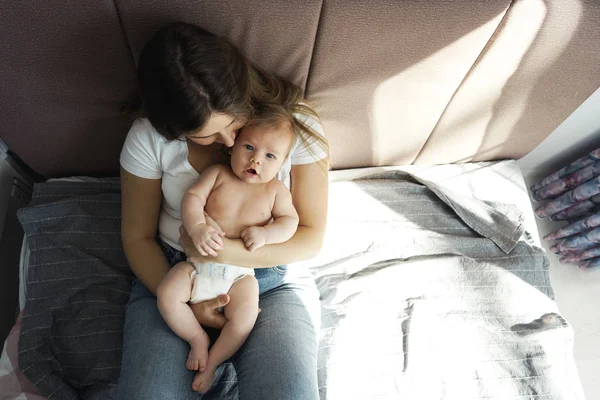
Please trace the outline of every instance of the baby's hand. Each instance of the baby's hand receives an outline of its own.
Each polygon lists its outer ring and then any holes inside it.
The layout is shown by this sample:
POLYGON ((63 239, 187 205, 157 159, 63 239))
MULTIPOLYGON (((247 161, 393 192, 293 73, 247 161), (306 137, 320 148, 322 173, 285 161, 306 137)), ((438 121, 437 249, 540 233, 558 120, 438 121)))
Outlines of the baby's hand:
POLYGON ((263 227, 252 226, 247 228, 242 231, 240 235, 246 246, 249 251, 253 251, 265 245, 266 243, 266 229, 263 227))
POLYGON ((223 246, 223 242, 221 237, 225 235, 224 231, 218 230, 207 224, 201 224, 196 226, 193 230, 188 233, 194 245, 202 256, 217 256, 217 251, 221 250, 223 246))

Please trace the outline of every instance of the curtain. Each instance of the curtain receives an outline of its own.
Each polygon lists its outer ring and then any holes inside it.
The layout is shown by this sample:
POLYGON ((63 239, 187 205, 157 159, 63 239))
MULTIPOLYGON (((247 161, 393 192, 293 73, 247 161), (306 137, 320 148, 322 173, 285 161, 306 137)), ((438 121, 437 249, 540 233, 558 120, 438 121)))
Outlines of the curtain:
POLYGON ((582 270, 600 266, 600 149, 596 149, 587 155, 576 160, 564 167, 539 181, 531 187, 532 198, 536 201, 544 203, 535 209, 535 214, 541 218, 548 218, 554 221, 567 221, 567 225, 545 236, 544 240, 557 241, 550 246, 550 251, 559 255, 561 262, 577 264, 582 270))

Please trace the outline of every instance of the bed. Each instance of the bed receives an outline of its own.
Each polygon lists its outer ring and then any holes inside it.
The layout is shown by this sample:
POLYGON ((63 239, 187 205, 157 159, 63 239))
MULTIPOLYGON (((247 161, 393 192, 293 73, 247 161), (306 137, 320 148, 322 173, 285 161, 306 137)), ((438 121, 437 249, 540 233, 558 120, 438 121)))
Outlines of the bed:
MULTIPOLYGON (((540 246, 526 189, 516 161, 506 161, 451 165, 368 168, 332 172, 328 229, 323 249, 318 257, 308 262, 321 293, 322 311, 319 372, 321 398, 405 398, 436 399, 515 398, 582 399, 583 395, 573 357, 573 331, 552 300, 547 258, 540 246)), ((63 208, 65 220, 59 228, 54 223, 61 215, 44 218, 44 227, 33 232, 26 228, 28 236, 50 231, 55 247, 80 246, 46 268, 55 276, 64 276, 72 261, 91 270, 104 271, 100 283, 91 277, 77 279, 78 285, 63 286, 60 282, 46 282, 43 289, 33 285, 34 295, 21 284, 22 299, 34 302, 7 342, 1 363, 5 382, 10 371, 14 388, 37 398, 29 380, 15 367, 14 355, 21 352, 21 366, 35 379, 36 386, 56 388, 51 398, 63 398, 91 391, 110 398, 119 375, 107 374, 113 350, 119 357, 119 337, 109 337, 121 322, 127 296, 95 296, 98 285, 106 291, 125 292, 129 276, 118 260, 107 255, 116 245, 111 236, 119 227, 111 221, 116 182, 93 179, 77 180, 55 180, 37 186, 33 206, 65 207, 67 190, 78 203, 93 199, 100 207, 77 212, 63 208), (107 353, 86 370, 52 371, 52 364, 84 363, 73 354, 97 341, 93 334, 105 331, 103 345, 90 351, 107 353), (81 231, 77 227, 83 214, 110 219, 108 223, 87 223, 81 231), (84 331, 76 342, 59 342, 64 335, 55 331, 84 331), (47 326, 36 319, 49 310, 58 322, 47 326), (40 290, 56 291, 46 304, 38 304, 40 290), (102 327, 77 324, 74 320, 100 318, 102 327), (102 245, 95 250, 84 245, 91 238, 102 245), (16 348, 19 328, 27 345, 16 348), (103 316, 116 317, 114 328, 103 316), (59 294, 65 291, 72 293, 61 299, 59 294), (102 230, 106 240, 97 238, 102 230)), ((33 244, 29 239, 23 244, 22 276, 39 277, 31 271, 31 251, 40 252, 47 242, 33 244)), ((27 217, 22 213, 20 218, 27 227, 27 217)))
POLYGON ((0 67, 0 85, 8 93, 0 99, 1 136, 36 181, 31 204, 18 212, 25 234, 20 260, 22 313, 7 340, 0 361, 0 399, 111 399, 119 378, 122 321, 132 276, 120 247, 118 180, 118 155, 130 122, 120 109, 136 88, 135 65, 145 40, 162 24, 176 20, 191 21, 230 39, 261 66, 285 76, 303 88, 309 100, 319 112, 333 152, 328 227, 323 249, 317 258, 307 261, 321 293, 322 319, 318 374, 321 399, 584 399, 573 357, 573 330, 557 309, 524 180, 515 161, 533 149, 600 85, 598 3, 524 0, 419 2, 409 1, 233 1, 209 2, 122 0, 73 6, 65 1, 38 0, 8 7, 0 14, 5 60, 0 67))

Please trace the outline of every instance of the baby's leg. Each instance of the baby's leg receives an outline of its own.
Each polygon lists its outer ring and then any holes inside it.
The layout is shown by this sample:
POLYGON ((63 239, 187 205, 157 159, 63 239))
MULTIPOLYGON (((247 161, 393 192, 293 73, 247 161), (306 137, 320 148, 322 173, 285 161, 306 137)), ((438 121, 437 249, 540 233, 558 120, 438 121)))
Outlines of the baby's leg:
POLYGON ((180 262, 171 269, 160 284, 157 290, 157 302, 158 308, 164 320, 174 333, 189 343, 191 347, 186 365, 189 370, 196 370, 205 371, 208 359, 208 355, 209 337, 201 327, 188 304, 187 303, 190 299, 192 284, 191 274, 195 269, 190 263, 184 262, 180 262))
POLYGON ((258 299, 259 295, 258 284, 254 276, 247 276, 235 282, 229 291, 230 301, 225 307, 225 315, 228 320, 209 353, 209 358, 205 371, 197 373, 194 378, 192 386, 193 390, 203 393, 207 391, 211 386, 214 378, 214 373, 218 365, 234 355, 237 350, 241 347, 249 335, 256 321, 258 313, 258 299))

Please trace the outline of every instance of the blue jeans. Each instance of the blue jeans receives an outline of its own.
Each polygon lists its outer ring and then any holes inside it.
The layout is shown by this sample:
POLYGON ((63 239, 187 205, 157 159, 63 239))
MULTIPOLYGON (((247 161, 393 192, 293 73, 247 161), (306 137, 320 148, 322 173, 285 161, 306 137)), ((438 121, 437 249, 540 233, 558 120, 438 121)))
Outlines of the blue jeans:
MULTIPOLYGON (((189 344, 176 336, 164 322, 157 308, 155 296, 138 280, 134 280, 130 299, 126 308, 122 366, 116 399, 127 400, 144 399, 169 400, 257 399, 264 400, 311 400, 318 399, 317 366, 318 336, 320 321, 319 295, 309 270, 298 266, 290 269, 279 267, 255 270, 260 290, 259 306, 262 310, 247 341, 233 357, 218 367, 212 388, 202 396, 190 389, 194 373, 186 369, 185 364, 189 350, 189 344)), ((161 243, 171 266, 186 258, 183 253, 161 243)))

